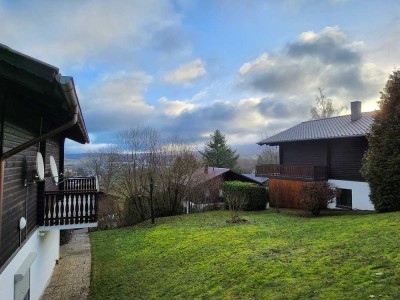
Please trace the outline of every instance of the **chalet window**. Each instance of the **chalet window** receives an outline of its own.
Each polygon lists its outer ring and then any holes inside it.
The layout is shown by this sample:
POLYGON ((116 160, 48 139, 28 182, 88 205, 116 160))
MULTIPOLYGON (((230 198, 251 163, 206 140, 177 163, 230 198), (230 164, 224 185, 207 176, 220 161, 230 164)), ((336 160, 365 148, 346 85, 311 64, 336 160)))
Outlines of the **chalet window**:
POLYGON ((337 189, 336 204, 337 207, 343 207, 352 208, 352 190, 348 189, 337 189))
POLYGON ((36 253, 32 252, 30 252, 25 259, 17 271, 14 276, 14 299, 17 300, 29 300, 30 298, 30 268, 32 264, 36 257, 36 253))

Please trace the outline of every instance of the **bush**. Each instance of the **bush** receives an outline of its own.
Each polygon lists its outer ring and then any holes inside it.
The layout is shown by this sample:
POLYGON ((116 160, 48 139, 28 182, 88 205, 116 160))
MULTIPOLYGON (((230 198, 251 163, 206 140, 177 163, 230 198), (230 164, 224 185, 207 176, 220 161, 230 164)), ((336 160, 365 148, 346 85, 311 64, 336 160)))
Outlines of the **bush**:
POLYGON ((314 182, 306 185, 301 189, 300 194, 300 202, 315 216, 319 215, 322 209, 326 208, 328 203, 331 203, 336 196, 336 191, 335 187, 331 184, 327 182, 314 182))
POLYGON ((238 188, 233 188, 227 190, 224 196, 226 203, 231 214, 231 222, 234 223, 239 223, 245 221, 239 217, 239 213, 243 210, 248 200, 246 195, 244 191, 242 189, 238 188))
POLYGON ((224 201, 226 204, 226 194, 232 192, 239 192, 247 199, 246 203, 243 207, 243 210, 251 211, 260 210, 265 210, 268 200, 268 193, 266 188, 253 183, 250 183, 238 181, 228 181, 223 184, 224 197, 224 201))

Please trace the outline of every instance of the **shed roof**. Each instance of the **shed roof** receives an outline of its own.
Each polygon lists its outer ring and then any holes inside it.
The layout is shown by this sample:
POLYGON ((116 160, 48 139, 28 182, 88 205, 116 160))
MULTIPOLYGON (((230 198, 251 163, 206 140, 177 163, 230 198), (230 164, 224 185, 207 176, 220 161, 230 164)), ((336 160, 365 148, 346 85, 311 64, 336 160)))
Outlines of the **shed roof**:
POLYGON ((257 179, 251 178, 242 174, 237 173, 228 168, 210 167, 201 167, 203 168, 199 168, 195 173, 195 176, 198 177, 197 183, 200 184, 219 178, 220 178, 227 175, 234 175, 242 181, 251 182, 258 184, 259 182, 257 179))
POLYGON ((340 138, 364 136, 369 133, 376 111, 364 112, 361 118, 355 121, 351 121, 351 115, 347 115, 334 117, 303 122, 282 132, 260 141, 256 144, 263 145, 273 145, 286 142, 314 140, 340 138))
POLYGON ((251 173, 247 174, 242 174, 242 175, 259 183, 260 184, 265 184, 269 179, 268 177, 256 176, 255 174, 251 173))

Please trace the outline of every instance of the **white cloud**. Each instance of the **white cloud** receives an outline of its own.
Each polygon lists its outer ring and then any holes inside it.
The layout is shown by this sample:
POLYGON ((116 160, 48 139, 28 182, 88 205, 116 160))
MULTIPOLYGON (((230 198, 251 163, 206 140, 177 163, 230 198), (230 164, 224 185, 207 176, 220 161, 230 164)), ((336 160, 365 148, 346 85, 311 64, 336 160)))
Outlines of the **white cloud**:
POLYGON ((181 84, 185 85, 189 83, 194 80, 203 76, 207 73, 204 62, 199 58, 184 64, 180 66, 176 69, 171 71, 164 76, 164 80, 170 83, 175 84, 181 84))
POLYGON ((237 133, 229 134, 231 133, 226 134, 226 138, 230 145, 244 145, 248 144, 253 145, 260 140, 261 140, 258 132, 253 132, 245 133, 239 132, 241 133, 237 133))
POLYGON ((11 5, 6 5, 0 1, 0 19, 2 23, 0 27, 1 42, 17 50, 58 66, 63 66, 67 63, 74 66, 87 66, 87 62, 94 59, 103 63, 120 60, 125 56, 130 58, 125 64, 134 60, 134 52, 150 45, 153 41, 153 36, 158 34, 158 32, 171 30, 180 26, 180 16, 174 12, 174 8, 170 1, 147 0, 143 1, 139 0, 127 1, 122 0, 108 1, 95 1, 91 0, 75 1, 51 1, 40 0, 36 1, 16 2, 11 5))
POLYGON ((308 98, 311 106, 318 86, 323 88, 328 97, 338 100, 340 105, 344 105, 353 100, 361 100, 367 102, 376 101, 379 96, 379 91, 383 86, 386 79, 385 73, 376 65, 366 60, 364 43, 359 41, 352 41, 339 27, 327 27, 319 32, 308 31, 300 34, 297 41, 288 44, 280 51, 272 54, 264 53, 253 60, 245 63, 239 68, 238 77, 240 86, 271 95, 280 95, 280 97, 303 96, 308 98))
POLYGON ((88 120, 87 124, 90 129, 94 129, 98 131, 103 131, 115 129, 120 129, 129 126, 135 121, 142 121, 146 119, 154 112, 155 108, 146 102, 143 95, 153 80, 151 76, 143 72, 119 72, 106 75, 90 89, 85 93, 82 101, 85 118, 88 120))
POLYGON ((87 153, 94 152, 108 147, 113 145, 114 144, 106 143, 96 143, 92 140, 90 144, 80 144, 76 142, 66 139, 65 144, 65 149, 66 153, 74 153, 72 154, 87 153))
POLYGON ((185 101, 175 100, 169 100, 165 97, 163 97, 158 100, 158 102, 166 115, 171 117, 175 117, 178 116, 185 111, 189 111, 194 109, 195 105, 191 103, 185 101))
POLYGON ((261 70, 268 67, 268 65, 272 66, 275 64, 274 60, 270 60, 268 54, 266 53, 262 53, 259 57, 252 61, 244 63, 239 70, 240 75, 244 75, 250 72, 254 71, 261 70))
POLYGON ((306 42, 314 40, 317 36, 315 33, 316 32, 310 31, 306 31, 308 32, 304 32, 299 35, 299 40, 302 41, 306 42))
POLYGON ((199 101, 205 97, 208 93, 208 91, 206 90, 202 90, 200 91, 194 95, 191 99, 192 102, 196 102, 199 101))
POLYGON ((142 95, 153 80, 153 77, 143 72, 119 72, 117 73, 105 75, 101 81, 95 92, 96 97, 95 102, 96 106, 101 105, 109 105, 122 107, 126 109, 134 108, 139 109, 150 110, 153 108, 145 102, 142 95))

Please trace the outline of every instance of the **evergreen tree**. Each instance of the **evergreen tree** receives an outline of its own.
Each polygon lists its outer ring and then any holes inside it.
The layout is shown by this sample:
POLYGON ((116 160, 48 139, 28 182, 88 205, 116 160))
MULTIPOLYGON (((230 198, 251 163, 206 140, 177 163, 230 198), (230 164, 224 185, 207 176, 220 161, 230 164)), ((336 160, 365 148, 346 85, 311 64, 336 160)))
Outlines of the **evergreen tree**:
POLYGON ((209 166, 216 167, 221 167, 233 169, 236 168, 239 155, 235 154, 237 150, 232 150, 230 146, 227 145, 225 137, 218 129, 212 134, 210 135, 210 139, 205 145, 204 152, 199 151, 206 161, 209 166))
POLYGON ((363 164, 363 174, 369 183, 371 191, 370 198, 376 210, 381 212, 388 211, 395 211, 400 210, 400 111, 400 71, 396 70, 391 74, 381 95, 380 108, 376 115, 369 136, 368 134, 369 148, 364 157, 363 164))

